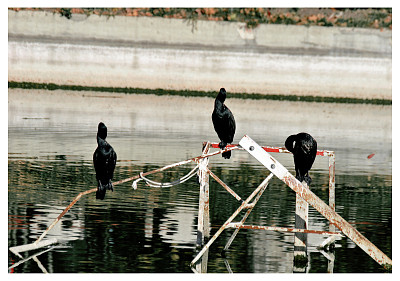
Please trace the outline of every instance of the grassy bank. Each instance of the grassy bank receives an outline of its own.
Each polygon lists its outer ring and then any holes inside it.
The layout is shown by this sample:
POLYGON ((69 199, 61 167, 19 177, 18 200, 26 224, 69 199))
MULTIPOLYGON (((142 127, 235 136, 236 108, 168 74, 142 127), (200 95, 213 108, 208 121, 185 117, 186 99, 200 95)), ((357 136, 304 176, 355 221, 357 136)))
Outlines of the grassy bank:
MULTIPOLYGON (((169 95, 191 97, 209 97, 213 98, 216 96, 216 92, 180 90, 151 89, 120 87, 101 87, 72 85, 61 85, 50 83, 17 82, 14 81, 8 81, 8 88, 34 89, 55 90, 85 91, 106 92, 114 93, 137 94, 169 95)), ((264 100, 298 101, 305 102, 316 102, 339 103, 375 104, 378 105, 392 105, 392 101, 384 99, 363 99, 357 98, 335 97, 309 96, 285 95, 278 95, 274 94, 268 95, 256 93, 229 93, 231 98, 245 99, 264 100)))

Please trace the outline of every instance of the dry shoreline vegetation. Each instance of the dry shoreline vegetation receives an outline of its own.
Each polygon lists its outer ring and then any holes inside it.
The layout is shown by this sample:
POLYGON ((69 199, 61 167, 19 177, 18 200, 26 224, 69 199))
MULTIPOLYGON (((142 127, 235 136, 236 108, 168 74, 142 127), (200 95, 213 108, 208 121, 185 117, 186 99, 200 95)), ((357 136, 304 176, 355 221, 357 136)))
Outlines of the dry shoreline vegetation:
POLYGON ((392 8, 8 8, 11 10, 18 11, 22 10, 47 11, 60 14, 60 15, 69 19, 75 14, 98 15, 110 17, 119 16, 176 18, 188 20, 194 29, 198 20, 224 21, 245 22, 248 28, 254 28, 263 23, 268 24, 305 25, 306 26, 326 26, 351 27, 381 29, 392 29, 392 8))

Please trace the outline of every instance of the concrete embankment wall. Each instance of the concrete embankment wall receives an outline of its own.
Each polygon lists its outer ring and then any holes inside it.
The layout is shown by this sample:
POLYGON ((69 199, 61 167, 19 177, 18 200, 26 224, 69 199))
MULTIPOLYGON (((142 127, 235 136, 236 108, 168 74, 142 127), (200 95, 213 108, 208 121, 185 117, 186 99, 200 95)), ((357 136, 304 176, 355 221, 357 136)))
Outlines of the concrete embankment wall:
POLYGON ((125 17, 87 16, 74 14, 70 20, 57 14, 33 11, 8 11, 9 51, 9 81, 22 81, 94 86, 129 87, 200 90, 211 91, 224 87, 229 91, 268 94, 287 94, 391 99, 392 69, 392 31, 354 28, 316 27, 276 25, 261 25, 253 30, 246 29, 243 23, 203 21, 192 22, 184 20, 149 17, 125 17))

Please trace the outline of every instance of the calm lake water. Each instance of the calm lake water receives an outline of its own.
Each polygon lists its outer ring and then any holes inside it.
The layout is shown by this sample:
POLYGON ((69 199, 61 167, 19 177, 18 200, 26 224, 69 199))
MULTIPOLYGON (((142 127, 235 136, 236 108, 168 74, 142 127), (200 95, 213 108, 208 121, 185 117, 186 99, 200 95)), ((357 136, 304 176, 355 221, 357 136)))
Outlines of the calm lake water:
MULTIPOLYGON (((8 108, 8 247, 34 242, 78 193, 96 187, 92 158, 95 149, 97 124, 102 121, 109 127, 108 140, 118 154, 115 181, 166 165, 200 155, 203 141, 218 141, 211 122, 213 99, 158 96, 111 94, 88 92, 41 91, 9 89, 8 108)), ((62 242, 52 249, 9 270, 13 273, 32 273, 46 271, 52 273, 104 273, 108 272, 141 273, 191 273, 190 263, 197 253, 195 245, 197 227, 199 184, 195 177, 185 183, 171 188, 149 188, 141 181, 137 190, 133 190, 130 182, 115 186, 115 192, 108 192, 104 201, 95 200, 95 193, 82 197, 79 201, 48 234, 46 238, 56 238, 62 242)), ((230 99, 228 90, 227 104, 234 113, 237 124, 236 144, 246 133, 261 145, 283 146, 287 135, 305 131, 313 135, 318 142, 319 149, 335 150, 336 154, 336 211, 388 256, 392 258, 392 106, 359 105, 240 100, 230 99)), ((258 230, 240 230, 225 259, 219 254, 233 231, 229 230, 222 234, 210 248, 207 267, 208 273, 293 273, 293 234, 258 230)), ((210 169, 242 197, 247 197, 269 173, 262 165, 245 151, 235 151, 229 161, 218 155, 210 159, 210 169)), ((273 226, 294 227, 295 193, 278 179, 274 177, 247 221, 251 224, 273 226)), ((381 267, 349 239, 343 238, 337 242, 333 272, 383 272, 381 267)), ((238 207, 238 202, 210 177, 210 206, 211 234, 215 232, 238 207)), ((328 159, 318 156, 311 172, 312 191, 324 201, 328 202, 328 159)), ((306 272, 327 273, 328 259, 316 248, 325 238, 309 234, 309 262, 306 272)), ((190 164, 151 176, 156 181, 172 181, 186 174, 195 164, 190 164)), ((310 206, 309 223, 311 229, 328 230, 329 222, 310 206)), ((294 164, 290 154, 272 154, 277 159, 294 174, 294 164)), ((21 260, 8 251, 8 267, 21 260)), ((33 253, 23 253, 24 259, 33 253)))

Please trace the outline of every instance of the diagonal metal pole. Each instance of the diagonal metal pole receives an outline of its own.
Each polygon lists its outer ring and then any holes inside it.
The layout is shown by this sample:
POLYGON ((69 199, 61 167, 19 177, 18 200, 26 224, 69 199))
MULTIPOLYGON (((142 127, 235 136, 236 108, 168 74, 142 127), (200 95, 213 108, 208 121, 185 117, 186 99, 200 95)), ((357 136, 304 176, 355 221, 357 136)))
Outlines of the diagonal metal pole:
POLYGON ((250 214, 260 198, 263 193, 266 189, 267 185, 265 185, 256 196, 252 203, 248 205, 251 205, 247 211, 246 212, 242 219, 238 224, 238 226, 235 230, 231 237, 228 241, 224 248, 224 251, 227 251, 231 244, 235 238, 239 231, 241 226, 243 225, 247 218, 250 214))
MULTIPOLYGON (((197 224, 197 247, 201 247, 204 243, 204 238, 209 239, 209 179, 207 171, 207 167, 209 159, 208 158, 204 158, 199 161, 199 168, 198 173, 200 186, 199 195, 198 223, 197 224)), ((203 155, 207 154, 210 148, 210 144, 208 141, 203 148, 203 155)))
POLYGON ((268 184, 270 180, 273 176, 272 172, 253 192, 240 206, 231 216, 220 228, 208 242, 202 249, 194 259, 192 260, 191 265, 192 266, 196 263, 203 254, 208 250, 211 245, 232 221, 248 204, 260 191, 263 188, 268 184))
POLYGON ((240 145, 275 175, 289 186, 293 190, 298 194, 321 214, 339 229, 349 238, 372 258, 381 265, 385 266, 387 264, 392 266, 392 260, 387 256, 351 225, 318 197, 310 190, 306 188, 281 164, 260 146, 249 137, 245 135, 239 143, 240 145))
POLYGON ((217 176, 210 170, 207 167, 207 170, 208 174, 212 177, 224 188, 237 200, 241 202, 243 202, 242 198, 237 194, 228 186, 217 176))

